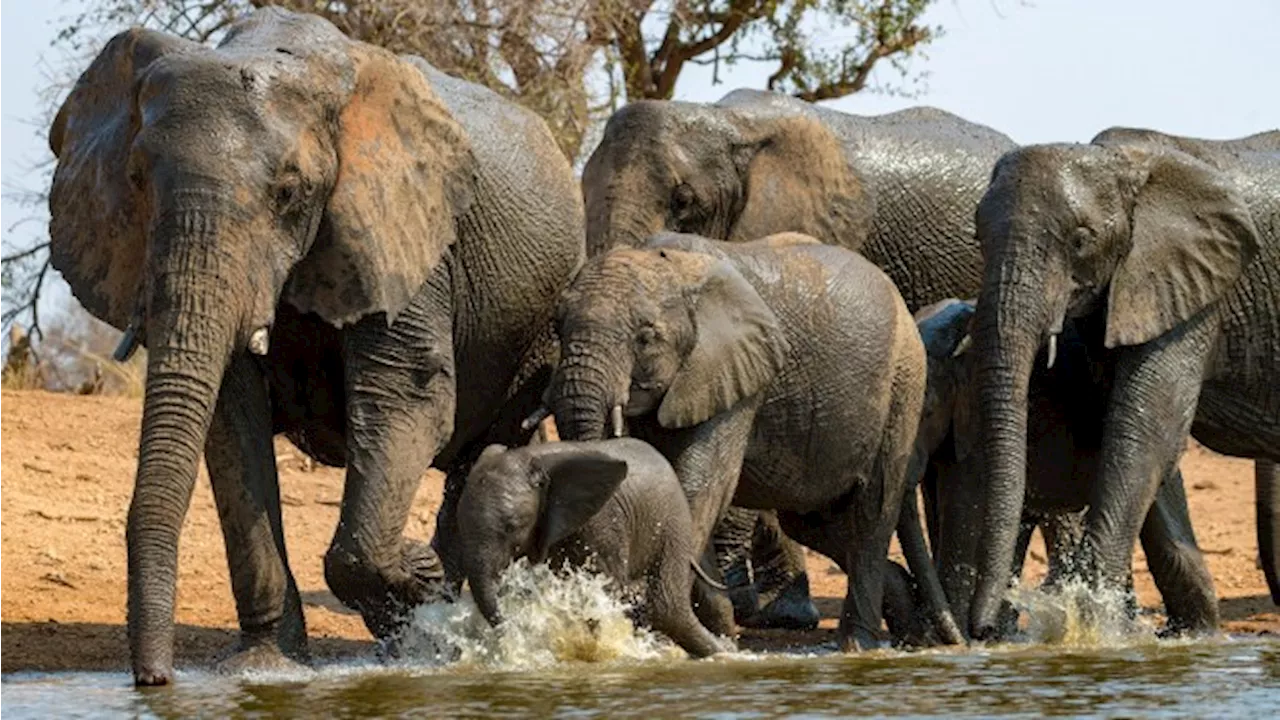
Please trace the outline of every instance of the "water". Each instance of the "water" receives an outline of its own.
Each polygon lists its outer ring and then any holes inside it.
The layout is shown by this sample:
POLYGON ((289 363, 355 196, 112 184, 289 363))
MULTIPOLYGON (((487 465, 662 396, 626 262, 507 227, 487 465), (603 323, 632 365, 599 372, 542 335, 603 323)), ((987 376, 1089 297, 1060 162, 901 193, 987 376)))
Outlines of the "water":
POLYGON ((0 697, 5 717, 564 717, 692 717, 726 719, 776 717, 894 716, 1015 716, 1272 717, 1280 708, 1280 641, 1254 637, 1156 642, 1148 626, 1114 621, 1084 594, 1068 592, 1052 597, 1024 590, 1012 597, 1027 612, 1027 642, 998 647, 909 652, 883 651, 843 656, 830 647, 816 647, 799 654, 738 654, 690 662, 665 639, 630 626, 628 607, 604 581, 586 574, 559 578, 544 569, 521 566, 509 574, 500 600, 509 628, 496 634, 467 603, 419 608, 402 644, 409 659, 385 667, 364 659, 286 675, 229 677, 202 670, 181 671, 173 687, 134 690, 126 673, 17 673, 4 676, 0 697))

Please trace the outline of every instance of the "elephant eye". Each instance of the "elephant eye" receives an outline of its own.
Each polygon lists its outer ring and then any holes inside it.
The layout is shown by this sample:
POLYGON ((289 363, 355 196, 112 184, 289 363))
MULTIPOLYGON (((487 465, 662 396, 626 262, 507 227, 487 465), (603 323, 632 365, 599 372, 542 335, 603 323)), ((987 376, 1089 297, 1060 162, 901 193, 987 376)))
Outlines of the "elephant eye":
POLYGON ((658 341, 659 335, 656 329, 651 326, 644 326, 637 332, 636 339, 637 344, 643 347, 648 346, 658 341))
POLYGON ((688 225, 697 209, 697 197, 692 187, 687 183, 680 183, 673 191, 670 203, 670 212, 675 225, 682 230, 686 229, 683 225, 688 225))
POLYGON ((304 183, 299 175, 291 173, 284 176, 276 185, 274 191, 274 200, 278 209, 282 211, 288 211, 304 194, 304 183))

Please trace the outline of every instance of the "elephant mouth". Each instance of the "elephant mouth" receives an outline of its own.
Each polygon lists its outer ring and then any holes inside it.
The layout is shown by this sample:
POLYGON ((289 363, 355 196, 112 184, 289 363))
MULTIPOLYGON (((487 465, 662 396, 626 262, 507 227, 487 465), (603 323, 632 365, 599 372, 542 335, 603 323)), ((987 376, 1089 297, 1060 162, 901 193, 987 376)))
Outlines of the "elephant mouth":
POLYGON ((624 404, 626 417, 637 417, 654 411, 660 403, 664 392, 653 383, 637 383, 633 382, 630 387, 627 400, 624 404))

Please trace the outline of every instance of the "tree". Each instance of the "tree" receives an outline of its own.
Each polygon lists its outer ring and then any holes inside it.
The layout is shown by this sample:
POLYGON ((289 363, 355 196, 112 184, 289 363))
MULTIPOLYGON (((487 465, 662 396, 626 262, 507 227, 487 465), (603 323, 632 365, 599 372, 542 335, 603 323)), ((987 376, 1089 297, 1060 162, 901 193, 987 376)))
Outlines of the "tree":
MULTIPOLYGON (((581 160, 587 135, 624 100, 672 99, 682 71, 690 65, 710 65, 718 84, 721 67, 749 60, 773 67, 767 88, 812 101, 828 100, 867 90, 913 95, 910 62, 921 48, 941 35, 941 28, 921 24, 921 18, 934 0, 88 0, 84 11, 69 19, 54 43, 79 55, 95 52, 108 35, 133 24, 166 31, 203 43, 216 42, 235 19, 256 7, 277 5, 322 15, 352 37, 402 53, 418 54, 444 71, 488 87, 528 107, 545 119, 561 150, 572 160, 581 160), (896 71, 900 83, 870 84, 873 70, 884 62, 896 71)), ((8 252, 3 259, 6 326, 20 317, 30 317, 34 336, 40 332, 35 302, 49 270, 46 242, 8 252)))

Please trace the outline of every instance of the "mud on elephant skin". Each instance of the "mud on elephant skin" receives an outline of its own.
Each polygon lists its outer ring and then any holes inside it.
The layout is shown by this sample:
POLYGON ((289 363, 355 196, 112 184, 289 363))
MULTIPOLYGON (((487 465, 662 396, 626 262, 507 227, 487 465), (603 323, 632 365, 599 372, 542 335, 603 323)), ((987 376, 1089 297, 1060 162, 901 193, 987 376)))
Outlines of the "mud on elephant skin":
MULTIPOLYGON (((561 363, 551 384, 550 399, 563 438, 595 440, 624 421, 631 434, 649 442, 671 461, 691 500, 696 534, 704 544, 730 502, 748 509, 776 509, 785 531, 848 568, 852 577, 841 618, 840 637, 845 648, 866 647, 879 643, 884 562, 901 510, 905 477, 924 389, 924 354, 913 320, 889 278, 858 254, 792 233, 749 243, 724 243, 690 235, 660 234, 643 249, 619 248, 588 260, 561 301, 556 322, 562 345, 561 363)), ((722 634, 732 630, 731 609, 722 601, 704 622, 722 634)), ((910 557, 912 571, 926 578, 933 567, 927 556, 910 557)))
MULTIPOLYGON (((1176 465, 1189 433, 1215 452, 1275 462, 1280 451, 1280 150, 1280 130, 1228 141, 1197 140, 1135 129, 1115 128, 1100 133, 1091 143, 1030 146, 1006 154, 997 165, 975 218, 987 265, 974 324, 974 350, 978 355, 979 430, 986 442, 983 464, 988 499, 977 590, 969 624, 978 635, 990 632, 1006 584, 1017 532, 1018 502, 1026 487, 1027 389, 1034 363, 1070 318, 1083 324, 1085 341, 1112 378, 1104 403, 1099 479, 1094 485, 1081 550, 1093 582, 1116 588, 1130 568, 1134 544, 1157 488, 1176 465)), ((1274 492, 1258 493, 1271 501, 1259 528, 1271 534, 1260 538, 1264 563, 1274 578, 1277 505, 1274 492)), ((1259 473, 1259 480, 1271 485, 1275 473, 1259 473)))
MULTIPOLYGON (((918 452, 930 457, 924 496, 931 540, 944 590, 957 617, 967 617, 974 593, 984 510, 980 477, 982 443, 978 437, 975 376, 977 359, 970 334, 975 303, 951 299, 926 307, 915 315, 928 356, 929 380, 917 442, 918 452)), ((1067 320, 1056 343, 1056 356, 1052 369, 1045 362, 1034 368, 1028 391, 1028 483, 1020 517, 1016 549, 1011 560, 1011 577, 1019 577, 1033 530, 1040 526, 1049 552, 1049 574, 1044 584, 1051 589, 1076 572, 1076 555, 1083 532, 1083 518, 1097 480, 1105 390, 1109 381, 1105 367, 1092 358, 1075 320, 1067 320)), ((1166 601, 1169 631, 1216 628, 1217 614, 1212 581, 1196 542, 1182 492, 1182 476, 1175 470, 1162 484, 1139 535, 1155 580, 1166 601)), ((1000 635, 1008 635, 1017 616, 1005 602, 1000 635)))
POLYGON ((538 388, 514 388, 539 331, 549 325, 554 300, 584 256, 581 202, 570 170, 540 119, 484 89, 444 75, 416 59, 353 41, 319 18, 266 7, 233 24, 216 48, 140 28, 112 37, 82 75, 58 111, 48 138, 58 160, 50 193, 51 260, 88 311, 125 332, 121 357, 142 343, 149 351, 138 467, 127 532, 130 654, 136 683, 157 685, 171 680, 177 545, 201 453, 205 451, 222 524, 244 647, 256 657, 277 653, 306 658, 306 632, 283 541, 272 434, 286 431, 320 461, 348 466, 340 525, 325 564, 331 589, 381 636, 393 626, 397 609, 420 600, 441 569, 433 551, 401 535, 421 473, 434 461, 446 468, 496 420, 505 401, 536 403, 538 388))
POLYGON ((502 624, 498 600, 499 575, 515 560, 526 556, 534 562, 549 562, 554 567, 588 567, 613 579, 624 591, 637 596, 640 618, 697 658, 732 649, 731 641, 717 639, 695 618, 690 599, 696 577, 698 549, 687 499, 673 469, 663 456, 641 440, 623 438, 592 442, 561 442, 511 449, 494 444, 483 452, 468 478, 458 508, 463 564, 478 609, 493 626, 502 624))

